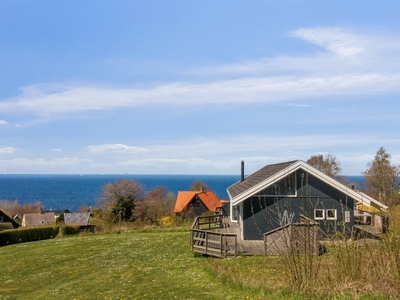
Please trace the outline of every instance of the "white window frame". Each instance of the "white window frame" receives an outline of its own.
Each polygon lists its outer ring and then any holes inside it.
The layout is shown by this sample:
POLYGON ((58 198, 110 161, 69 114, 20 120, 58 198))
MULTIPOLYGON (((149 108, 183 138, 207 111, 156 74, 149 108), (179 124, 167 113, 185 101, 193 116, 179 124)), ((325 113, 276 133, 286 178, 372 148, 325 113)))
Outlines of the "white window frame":
POLYGON ((329 220, 337 220, 337 210, 335 209, 326 209, 326 219, 329 220), (329 216, 329 212, 334 212, 334 216, 332 217, 329 216))
POLYGON ((325 218, 325 210, 323 209, 314 209, 314 219, 317 220, 324 220, 325 218), (322 212, 322 217, 317 217, 316 215, 317 211, 322 212))

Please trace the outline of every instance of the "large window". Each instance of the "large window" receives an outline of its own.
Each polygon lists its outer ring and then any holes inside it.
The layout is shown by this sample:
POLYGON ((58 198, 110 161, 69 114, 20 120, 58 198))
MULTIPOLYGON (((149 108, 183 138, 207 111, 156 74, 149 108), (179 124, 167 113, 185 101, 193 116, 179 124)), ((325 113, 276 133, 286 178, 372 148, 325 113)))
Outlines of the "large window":
POLYGON ((254 196, 283 196, 281 197, 290 196, 296 196, 296 174, 295 172, 291 174, 290 174, 283 179, 279 180, 280 181, 275 182, 262 191, 256 195, 254 196))

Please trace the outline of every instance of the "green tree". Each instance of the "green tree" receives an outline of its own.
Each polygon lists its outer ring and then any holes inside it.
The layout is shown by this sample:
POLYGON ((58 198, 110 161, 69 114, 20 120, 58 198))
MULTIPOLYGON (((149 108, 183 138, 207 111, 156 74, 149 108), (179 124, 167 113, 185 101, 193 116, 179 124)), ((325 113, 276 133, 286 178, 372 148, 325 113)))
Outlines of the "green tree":
POLYGON ((337 177, 341 171, 340 163, 334 155, 328 154, 324 157, 321 153, 317 155, 312 156, 307 160, 307 164, 308 164, 322 172, 327 175, 333 178, 337 177))
POLYGON ((389 206, 394 205, 399 199, 399 185, 400 165, 393 165, 391 162, 391 156, 382 146, 377 152, 373 161, 367 164, 368 169, 362 173, 365 177, 365 184, 368 194, 377 199, 381 202, 389 206))
POLYGON ((141 185, 135 181, 131 180, 120 180, 113 182, 109 183, 104 186, 101 196, 101 203, 104 210, 108 211, 112 221, 116 223, 123 221, 134 221, 134 212, 137 202, 143 198, 143 189, 141 185))

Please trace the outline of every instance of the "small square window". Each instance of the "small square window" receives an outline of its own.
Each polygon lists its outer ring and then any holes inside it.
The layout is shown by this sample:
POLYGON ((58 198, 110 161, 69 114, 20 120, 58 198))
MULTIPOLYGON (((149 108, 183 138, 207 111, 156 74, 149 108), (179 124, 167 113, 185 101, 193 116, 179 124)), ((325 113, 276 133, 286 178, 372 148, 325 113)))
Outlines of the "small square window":
POLYGON ((317 220, 321 220, 325 219, 325 211, 322 209, 315 209, 314 212, 314 219, 317 220))
POLYGON ((326 217, 327 220, 336 220, 337 218, 337 213, 336 209, 327 209, 326 212, 327 216, 326 217))

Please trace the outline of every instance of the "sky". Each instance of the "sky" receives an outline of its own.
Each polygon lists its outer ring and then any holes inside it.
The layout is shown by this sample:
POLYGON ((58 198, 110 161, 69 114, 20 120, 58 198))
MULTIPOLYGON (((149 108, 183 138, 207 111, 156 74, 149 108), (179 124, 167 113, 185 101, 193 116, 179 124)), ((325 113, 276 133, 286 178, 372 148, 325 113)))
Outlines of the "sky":
POLYGON ((300 159, 304 161, 317 154, 334 155, 340 163, 343 175, 361 175, 381 146, 389 153, 393 164, 400 163, 400 1, 319 0, 315 1, 290 0, 274 1, 181 1, 75 0, 63 1, 41 0, 0 0, 0 173, 20 174, 240 174, 240 162, 245 161, 245 173, 249 174, 266 165, 300 159))

